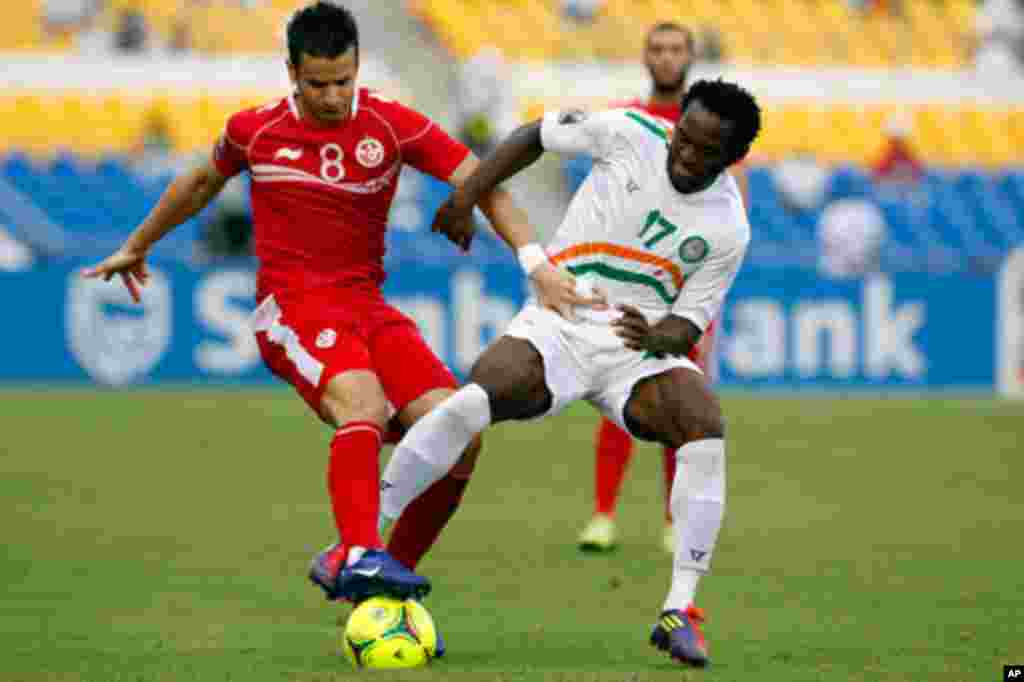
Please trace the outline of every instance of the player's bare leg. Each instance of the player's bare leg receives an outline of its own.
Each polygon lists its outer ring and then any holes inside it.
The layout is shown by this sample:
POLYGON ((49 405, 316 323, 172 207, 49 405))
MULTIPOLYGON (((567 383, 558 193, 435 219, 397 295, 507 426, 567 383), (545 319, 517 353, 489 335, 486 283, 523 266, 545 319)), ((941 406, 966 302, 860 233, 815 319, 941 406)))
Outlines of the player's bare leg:
POLYGON ((332 442, 327 478, 337 530, 342 541, 324 551, 314 560, 310 574, 311 580, 324 589, 330 599, 342 598, 358 601, 375 594, 387 593, 400 598, 425 595, 431 589, 428 580, 414 574, 384 552, 377 524, 380 502, 379 479, 379 455, 388 415, 387 399, 375 373, 368 370, 352 370, 338 374, 328 381, 321 403, 321 417, 337 429, 332 442))
POLYGON ((451 470, 461 455, 479 433, 491 424, 514 419, 526 419, 542 415, 550 408, 553 398, 545 382, 544 363, 539 353, 528 341, 504 335, 484 351, 472 369, 469 382, 414 425, 396 448, 382 482, 381 512, 386 521, 398 518, 410 503, 451 470))
MULTIPOLYGON (((434 544, 445 526, 458 507, 473 471, 481 446, 480 437, 473 439, 453 469, 429 488, 408 506, 392 528, 387 546, 388 553, 414 571, 419 562, 434 544)), ((406 431, 417 421, 455 393, 455 389, 439 388, 430 391, 407 405, 396 417, 406 431)))
POLYGON ((651 639, 653 644, 681 662, 697 666, 707 665, 709 661, 703 634, 700 627, 704 614, 693 605, 699 578, 707 572, 724 514, 725 492, 725 461, 724 426, 719 401, 700 372, 679 368, 643 380, 635 386, 625 409, 625 420, 631 431, 639 437, 678 448, 678 466, 670 502, 676 538, 672 584, 651 639))

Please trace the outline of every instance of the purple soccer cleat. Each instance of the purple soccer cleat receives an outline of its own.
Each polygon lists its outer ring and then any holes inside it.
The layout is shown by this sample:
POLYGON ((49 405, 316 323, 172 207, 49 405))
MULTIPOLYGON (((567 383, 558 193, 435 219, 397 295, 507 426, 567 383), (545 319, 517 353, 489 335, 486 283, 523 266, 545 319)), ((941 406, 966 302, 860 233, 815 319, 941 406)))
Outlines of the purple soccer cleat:
POLYGON ((705 638, 700 626, 705 620, 704 611, 691 605, 685 610, 669 610, 662 613, 651 635, 650 643, 662 651, 667 651, 672 659, 694 667, 705 667, 710 664, 705 638))

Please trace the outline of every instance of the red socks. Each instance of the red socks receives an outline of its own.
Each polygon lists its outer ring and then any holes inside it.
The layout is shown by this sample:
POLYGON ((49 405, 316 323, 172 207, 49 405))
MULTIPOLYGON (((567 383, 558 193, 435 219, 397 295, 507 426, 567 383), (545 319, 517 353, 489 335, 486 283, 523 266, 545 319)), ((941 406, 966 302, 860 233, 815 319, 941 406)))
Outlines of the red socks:
POLYGON ((337 430, 331 442, 331 451, 327 475, 327 481, 336 525, 340 536, 347 547, 360 546, 370 549, 380 549, 382 544, 378 530, 380 470, 380 452, 382 441, 382 429, 373 422, 354 421, 345 424, 337 430))
POLYGON ((626 468, 632 455, 633 441, 631 436, 608 419, 602 419, 598 434, 596 453, 596 513, 613 515, 626 468))
POLYGON ((672 519, 671 510, 671 493, 676 471, 677 460, 676 459, 676 449, 666 446, 663 451, 664 497, 666 522, 671 523, 672 519))
MULTIPOLYGON (((625 472, 632 454, 633 438, 609 419, 602 419, 598 434, 596 453, 596 513, 613 516, 625 472)), ((663 451, 663 459, 665 514, 666 521, 671 521, 670 502, 671 492, 676 470, 676 449, 665 447, 663 451)))
POLYGON ((388 553, 411 570, 415 570, 419 562, 436 541, 441 532, 459 505, 468 481, 466 477, 455 478, 451 472, 443 478, 437 481, 421 495, 410 503, 393 526, 387 547, 388 553))

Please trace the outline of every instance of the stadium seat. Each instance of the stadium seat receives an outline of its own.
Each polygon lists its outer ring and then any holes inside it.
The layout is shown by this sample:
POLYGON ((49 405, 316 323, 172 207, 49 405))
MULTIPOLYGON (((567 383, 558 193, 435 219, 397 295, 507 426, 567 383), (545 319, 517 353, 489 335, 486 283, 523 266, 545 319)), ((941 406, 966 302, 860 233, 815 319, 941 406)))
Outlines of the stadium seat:
POLYGON ((795 65, 851 65, 865 67, 887 67, 904 66, 956 68, 968 59, 962 41, 949 39, 970 31, 975 10, 968 1, 903 0, 901 12, 876 8, 854 11, 845 0, 790 1, 786 0, 608 0, 590 26, 576 26, 558 18, 558 1, 523 2, 516 0, 486 3, 475 0, 416 0, 413 11, 432 27, 453 54, 461 58, 475 53, 482 45, 499 45, 512 59, 545 59, 582 60, 592 56, 624 60, 635 59, 646 27, 666 17, 681 17, 694 26, 715 26, 727 38, 726 51, 730 56, 746 62, 795 65))
MULTIPOLYGON (((715 26, 727 37, 726 51, 744 62, 801 65, 903 66, 956 68, 967 62, 964 42, 949 38, 969 32, 976 11, 971 0, 903 0, 899 15, 882 10, 853 10, 845 0, 726 0, 608 0, 591 25, 575 26, 561 18, 558 0, 482 2, 478 0, 413 0, 408 9, 430 25, 455 57, 467 58, 486 45, 497 45, 514 59, 635 59, 647 26, 666 17, 682 17, 695 26, 715 26)), ((123 9, 141 10, 159 42, 166 42, 177 22, 187 21, 192 28, 194 44, 205 53, 270 52, 279 49, 280 29, 288 13, 303 3, 299 0, 273 0, 252 4, 221 0, 186 6, 163 0, 110 0, 101 14, 100 23, 110 30, 123 9)), ((0 31, 0 48, 22 50, 67 50, 74 40, 69 31, 45 35, 42 29, 43 1, 12 2, 0 31)))
MULTIPOLYGON (((889 226, 891 246, 886 252, 886 267, 895 270, 950 271, 970 267, 971 262, 991 262, 1009 249, 1024 244, 1024 171, 1020 166, 993 172, 984 166, 957 168, 930 167, 917 190, 897 190, 875 187, 862 164, 837 164, 828 181, 826 202, 857 196, 879 204, 889 226)), ((77 150, 53 154, 47 162, 18 151, 0 158, 1 177, 26 196, 69 234, 89 235, 87 239, 69 240, 92 257, 125 237, 147 213, 171 179, 167 174, 152 179, 140 175, 125 156, 108 154, 95 160, 77 150)), ((753 232, 750 258, 764 265, 813 267, 816 256, 816 228, 821 211, 790 212, 782 205, 770 166, 754 165, 747 168, 750 190, 749 214, 753 232)), ((451 190, 446 184, 407 168, 403 175, 395 211, 402 210, 402 225, 390 231, 388 259, 413 259, 440 264, 461 256, 447 241, 429 233, 429 220, 451 190)), ((162 256, 191 259, 206 213, 171 234, 158 248, 162 256)), ((490 230, 482 229, 474 246, 474 263, 510 262, 510 253, 490 230)), ((588 160, 575 160, 574 181, 579 182, 589 167, 588 160)))
POLYGON ((826 192, 827 202, 850 198, 865 198, 871 195, 873 191, 870 178, 865 171, 860 168, 849 165, 839 165, 830 177, 826 192))

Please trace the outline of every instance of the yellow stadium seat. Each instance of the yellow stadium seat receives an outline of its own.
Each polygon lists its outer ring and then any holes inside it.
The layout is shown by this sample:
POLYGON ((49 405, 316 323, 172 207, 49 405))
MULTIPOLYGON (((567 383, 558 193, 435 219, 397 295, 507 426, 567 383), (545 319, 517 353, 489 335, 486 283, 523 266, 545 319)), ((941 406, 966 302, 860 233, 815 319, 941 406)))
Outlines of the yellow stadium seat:
MULTIPOLYGON (((729 57, 738 62, 804 65, 822 65, 958 67, 968 60, 961 37, 971 29, 974 13, 973 0, 902 0, 903 20, 851 10, 845 0, 608 0, 592 27, 575 27, 561 19, 558 0, 409 0, 407 9, 429 23, 450 51, 459 58, 467 58, 489 43, 501 47, 510 59, 634 59, 648 27, 656 21, 675 20, 699 28, 713 25, 722 33, 729 57)), ((234 0, 213 0, 186 13, 181 3, 164 0, 108 0, 102 24, 111 29, 119 12, 126 7, 143 10, 160 43, 167 41, 177 22, 187 15, 192 29, 194 46, 202 52, 217 53, 245 51, 272 52, 280 49, 284 20, 306 0, 270 0, 245 10, 234 0)), ((40 30, 41 0, 13 1, 0 31, 0 48, 67 50, 73 43, 70 33, 44 36, 40 30)))
POLYGON ((5 93, 0 99, 3 103, 0 110, 4 124, 0 132, 0 137, 4 141, 3 146, 8 149, 27 148, 27 142, 34 127, 38 125, 39 118, 33 118, 34 113, 37 117, 42 111, 32 112, 27 104, 28 95, 24 93, 5 93))
POLYGON ((1007 119, 997 111, 989 107, 984 108, 971 106, 966 106, 959 111, 959 127, 963 141, 967 147, 973 160, 986 165, 995 165, 1005 158, 1006 139, 1008 132, 1003 129, 1007 119))
MULTIPOLYGON (((8 95, 0 95, 0 120, 7 122, 13 122, 17 115, 16 108, 16 98, 8 95)), ((8 130, 0 130, 0 154, 6 153, 14 148, 12 131, 8 130)))
POLYGON ((762 124, 762 133, 752 149, 756 158, 779 160, 796 151, 815 149, 817 141, 815 132, 819 127, 813 120, 812 114, 814 105, 810 103, 766 103, 762 124))
POLYGON ((1024 164, 1024 108, 1018 108, 1008 111, 1006 117, 1009 134, 1007 144, 1010 158, 1017 164, 1024 164))
POLYGON ((60 96, 61 123, 58 128, 61 134, 61 146, 73 147, 77 153, 98 154, 109 142, 108 129, 103 114, 102 100, 97 96, 90 94, 67 93, 60 96))
POLYGON ((817 114, 824 118, 824 129, 820 139, 818 154, 824 159, 831 162, 866 161, 872 151, 873 137, 866 128, 859 108, 852 105, 835 105, 817 114))
POLYGON ((931 158, 936 159, 941 163, 955 165, 972 161, 970 151, 964 142, 956 113, 950 110, 948 105, 929 105, 918 106, 914 114, 915 128, 922 152, 931 158))
POLYGON ((150 106, 150 98, 136 93, 122 92, 106 96, 104 100, 104 110, 110 126, 111 134, 111 149, 122 151, 129 151, 136 147, 142 139, 146 118, 146 114, 150 106))
POLYGON ((0 49, 7 50, 25 50, 38 46, 42 38, 41 25, 42 9, 40 0, 31 0, 27 2, 14 2, 5 8, 4 20, 0 25, 0 49))

